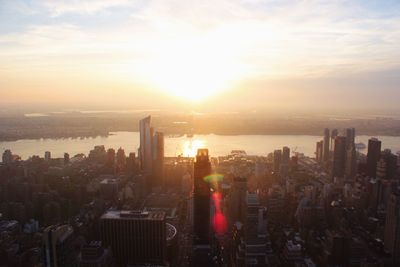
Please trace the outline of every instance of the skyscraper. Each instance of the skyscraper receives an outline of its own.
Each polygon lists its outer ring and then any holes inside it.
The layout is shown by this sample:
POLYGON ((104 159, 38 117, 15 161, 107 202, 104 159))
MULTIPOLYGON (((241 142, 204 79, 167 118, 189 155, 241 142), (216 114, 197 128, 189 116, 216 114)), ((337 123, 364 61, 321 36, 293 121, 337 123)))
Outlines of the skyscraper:
POLYGON ((381 153, 381 157, 377 164, 377 178, 386 179, 392 179, 396 178, 397 171, 398 167, 397 165, 398 157, 392 153, 391 154, 391 150, 387 149, 386 149, 381 153))
POLYGON ((381 141, 375 138, 371 138, 368 142, 367 164, 366 169, 367 167, 367 175, 371 177, 376 177, 377 163, 380 158, 381 154, 381 141))
POLYGON ((162 183, 163 176, 164 172, 164 134, 160 132, 156 132, 153 137, 152 149, 153 149, 152 153, 153 161, 153 177, 154 181, 153 185, 161 185, 162 183))
POLYGON ((322 139, 321 141, 317 142, 316 145, 316 158, 317 162, 322 162, 323 160, 323 145, 324 143, 322 139))
POLYGON ((334 143, 335 139, 338 135, 338 130, 336 129, 332 129, 330 138, 331 142, 330 146, 330 150, 333 151, 334 147, 334 143))
POLYGON ((151 123, 151 116, 149 116, 139 121, 140 141, 139 155, 140 159, 140 165, 141 169, 149 174, 153 173, 152 172, 152 161, 153 163, 152 154, 152 148, 153 130, 150 125, 151 123))
POLYGON ((354 146, 355 142, 355 128, 347 128, 346 131, 346 149, 349 149, 354 146))
POLYGON ((400 196, 398 192, 392 193, 389 199, 387 206, 386 220, 385 224, 384 233, 384 246, 386 251, 392 254, 393 266, 400 266, 400 196))
POLYGON ((68 153, 64 153, 64 164, 69 164, 70 162, 70 155, 68 153))
POLYGON ((165 266, 167 255, 167 243, 166 222, 165 213, 161 211, 153 212, 129 211, 108 211, 100 218, 100 232, 101 240, 106 246, 110 246, 113 255, 115 256, 118 266, 136 265, 143 264, 141 265, 152 264, 165 266))
POLYGON ((244 177, 234 177, 233 179, 232 190, 230 196, 230 222, 233 223, 238 222, 236 221, 244 222, 244 208, 247 189, 247 179, 244 177))
POLYGON ((164 137, 163 133, 159 132, 154 133, 154 129, 151 126, 151 117, 149 116, 139 121, 140 135, 140 146, 139 151, 140 167, 142 171, 149 175, 151 181, 147 181, 147 184, 151 186, 161 185, 163 177, 164 157, 164 137))
POLYGON ((13 156, 11 150, 8 149, 4 151, 2 155, 2 162, 5 164, 9 164, 13 162, 13 156))
POLYGON ((324 131, 323 148, 323 161, 325 162, 329 161, 330 147, 330 132, 328 128, 327 127, 324 131))
POLYGON ((274 171, 276 174, 279 173, 281 162, 282 164, 282 151, 280 150, 275 150, 274 153, 274 171))
POLYGON ((113 148, 109 148, 107 151, 107 157, 106 162, 107 166, 111 167, 110 168, 114 167, 115 161, 115 156, 116 154, 114 149, 113 148))
POLYGON ((354 145, 353 143, 353 145, 348 148, 347 147, 346 158, 346 164, 345 171, 346 179, 353 179, 354 177, 357 173, 357 168, 356 153, 356 149, 354 145))
POLYGON ((70 266, 72 267, 77 266, 77 253, 75 253, 73 246, 73 230, 71 226, 67 225, 63 225, 59 226, 50 226, 45 229, 43 234, 44 254, 44 267, 57 267, 70 266))
POLYGON ((208 183, 204 178, 211 174, 211 165, 208 153, 208 149, 198 149, 196 157, 196 161, 194 164, 194 192, 193 196, 194 200, 194 226, 195 244, 209 244, 210 224, 210 188, 208 183))
POLYGON ((125 151, 120 147, 117 151, 116 157, 117 161, 117 166, 120 168, 124 168, 126 164, 126 158, 125 151))
POLYGON ((357 169, 356 157, 357 155, 355 145, 355 129, 353 128, 347 128, 346 131, 346 145, 345 166, 345 173, 346 179, 351 179, 356 175, 357 169))
POLYGON ((46 151, 44 155, 45 162, 46 161, 50 161, 51 157, 51 152, 50 151, 46 151))
POLYGON ((290 158, 290 148, 285 146, 284 146, 282 150, 282 164, 289 164, 290 158))
POLYGON ((343 178, 345 173, 346 155, 346 137, 342 136, 336 136, 334 143, 333 159, 332 172, 332 178, 338 177, 339 178, 343 178))

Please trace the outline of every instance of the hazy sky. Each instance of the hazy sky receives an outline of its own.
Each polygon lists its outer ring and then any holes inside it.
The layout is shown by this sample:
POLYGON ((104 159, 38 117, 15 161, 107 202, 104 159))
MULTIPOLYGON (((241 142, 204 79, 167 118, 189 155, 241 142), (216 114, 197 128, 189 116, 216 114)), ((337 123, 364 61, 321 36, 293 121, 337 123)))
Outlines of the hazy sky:
POLYGON ((17 103, 23 106, 32 103, 75 107, 89 105, 141 108, 179 108, 191 106, 216 109, 321 108, 338 109, 398 109, 400 96, 400 1, 339 1, 328 1, 186 0, 182 1, 154 0, 32 1, 0 0, 0 103, 17 103))

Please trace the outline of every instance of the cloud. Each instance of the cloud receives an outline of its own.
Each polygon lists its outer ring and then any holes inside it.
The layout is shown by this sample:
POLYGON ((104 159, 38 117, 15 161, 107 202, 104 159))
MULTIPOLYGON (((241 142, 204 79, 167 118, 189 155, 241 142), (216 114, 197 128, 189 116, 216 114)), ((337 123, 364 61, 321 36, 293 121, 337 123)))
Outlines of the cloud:
MULTIPOLYGON (((94 79, 105 79, 143 82, 143 78, 158 76, 150 70, 167 68, 172 77, 179 77, 180 73, 174 73, 174 64, 181 64, 176 70, 184 68, 189 72, 197 64, 212 64, 217 76, 223 62, 228 62, 229 66, 237 65, 237 69, 244 70, 241 75, 235 75, 241 82, 266 81, 259 86, 273 84, 304 88, 308 81, 318 80, 317 85, 323 88, 324 84, 347 83, 349 87, 370 87, 363 83, 355 83, 355 79, 362 79, 374 71, 374 88, 387 87, 384 73, 398 68, 400 57, 400 28, 399 3, 379 8, 351 1, 320 1, 196 0, 185 1, 173 0, 152 1, 96 0, 92 1, 45 1, 30 5, 24 4, 19 5, 24 17, 17 31, 0 35, 0 72, 18 73, 22 70, 37 72, 49 70, 54 72, 75 71, 94 79), (33 10, 31 15, 25 11, 27 6, 33 10), (350 76, 355 78, 339 79, 350 76)), ((202 76, 195 74, 194 78, 202 76)))
POLYGON ((127 6, 131 5, 135 1, 123 0, 71 0, 67 1, 61 0, 47 0, 42 2, 43 6, 49 10, 51 16, 55 17, 63 15, 72 13, 83 14, 94 14, 97 12, 110 8, 114 7, 127 6))

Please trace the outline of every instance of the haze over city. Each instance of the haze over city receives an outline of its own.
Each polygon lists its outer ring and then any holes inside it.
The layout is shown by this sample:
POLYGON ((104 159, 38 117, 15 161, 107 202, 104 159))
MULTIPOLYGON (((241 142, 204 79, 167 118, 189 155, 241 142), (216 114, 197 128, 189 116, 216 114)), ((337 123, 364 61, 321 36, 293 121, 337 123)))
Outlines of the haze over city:
POLYGON ((400 0, 394 0, 180 0, 0 0, 0 267, 341 267, 399 267, 400 261, 400 0))

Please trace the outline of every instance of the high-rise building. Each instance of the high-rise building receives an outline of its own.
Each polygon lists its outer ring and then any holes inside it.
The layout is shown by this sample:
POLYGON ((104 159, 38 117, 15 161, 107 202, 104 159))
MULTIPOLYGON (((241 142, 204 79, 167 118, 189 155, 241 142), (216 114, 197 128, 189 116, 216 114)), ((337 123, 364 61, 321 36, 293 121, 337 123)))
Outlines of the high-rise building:
POLYGON ((346 137, 342 136, 336 136, 334 143, 333 159, 332 170, 332 178, 343 178, 345 173, 346 155, 346 137))
POLYGON ((282 164, 289 164, 290 158, 290 148, 285 146, 284 146, 282 150, 282 164))
POLYGON ((387 149, 386 149, 381 153, 381 157, 380 159, 377 163, 377 170, 376 177, 382 179, 393 179, 396 177, 397 173, 398 166, 397 163, 398 159, 397 156, 391 153, 391 150, 387 149))
POLYGON ((389 199, 387 206, 386 219, 384 231, 384 246, 385 250, 391 254, 394 266, 400 266, 400 195, 397 191, 396 193, 392 193, 389 199))
POLYGON ((77 255, 75 252, 73 245, 73 228, 69 225, 63 225, 59 226, 50 226, 44 230, 43 236, 44 252, 44 267, 60 267, 69 266, 74 267, 78 265, 77 259, 77 255))
POLYGON ((321 141, 317 142, 316 145, 316 158, 317 162, 323 162, 323 145, 324 143, 322 139, 321 141))
POLYGON ((164 174, 164 134, 160 132, 156 132, 153 137, 152 149, 153 149, 152 153, 153 161, 153 185, 162 185, 162 181, 164 174))
POLYGON ((159 132, 154 132, 154 130, 151 126, 151 117, 149 116, 139 121, 141 122, 139 123, 140 133, 140 146, 139 151, 140 167, 142 171, 146 172, 150 177, 151 181, 148 181, 147 184, 152 187, 153 186, 162 185, 164 162, 164 137, 163 133, 159 132))
POLYGON ((107 151, 107 165, 112 167, 113 165, 114 167, 115 162, 115 158, 116 154, 114 149, 113 148, 109 148, 107 151))
POLYGON ((118 266, 155 264, 153 265, 162 265, 166 264, 167 250, 167 244, 166 221, 165 212, 119 211, 108 211, 100 218, 100 234, 102 242, 107 246, 110 246, 112 252, 118 266))
POLYGON ((152 152, 153 130, 150 125, 151 123, 151 116, 149 116, 139 121, 140 139, 140 149, 139 147, 140 154, 139 152, 140 164, 141 169, 149 174, 153 173, 152 172, 152 163, 153 161, 152 152))
POLYGON ((136 154, 134 152, 130 152, 126 163, 127 171, 130 173, 134 173, 136 170, 136 154))
POLYGON ((346 179, 351 180, 354 178, 357 173, 357 158, 356 160, 357 155, 355 145, 354 147, 354 144, 348 148, 346 152, 346 160, 345 173, 346 179))
POLYGON ((196 157, 196 161, 194 164, 194 190, 193 195, 194 203, 193 201, 194 215, 193 213, 194 226, 195 244, 209 244, 210 226, 210 187, 208 183, 204 178, 211 174, 211 165, 208 153, 208 149, 198 149, 196 157))
POLYGON ((244 221, 244 208, 247 189, 247 179, 243 177, 234 177, 230 196, 230 206, 229 204, 230 210, 230 222, 233 223, 239 221, 243 223, 244 221))
POLYGON ((290 153, 290 148, 285 146, 282 150, 282 158, 279 170, 279 174, 280 173, 282 177, 286 177, 287 176, 289 171, 290 153))
POLYGON ((112 256, 111 253, 110 249, 105 249, 102 245, 101 241, 93 241, 87 245, 83 245, 81 249, 81 253, 79 259, 79 267, 108 267, 113 266, 112 256))
POLYGON ((274 173, 279 173, 281 164, 282 162, 282 151, 280 150, 275 150, 274 153, 274 173))
POLYGON ((123 149, 120 147, 117 151, 116 157, 117 159, 117 165, 121 167, 125 167, 126 163, 126 157, 124 149, 123 149))
POLYGON ((64 153, 64 164, 69 164, 70 162, 70 155, 68 153, 64 153))
POLYGON ((329 161, 330 149, 330 132, 328 128, 327 127, 324 131, 323 148, 323 160, 324 162, 328 162, 329 161))
POLYGON ((268 202, 267 201, 268 215, 268 221, 270 226, 275 226, 281 224, 284 212, 285 200, 285 194, 284 189, 280 186, 277 185, 272 187, 269 191, 268 202))
POLYGON ((366 168, 367 174, 367 175, 371 177, 376 177, 377 162, 379 161, 381 154, 381 141, 375 138, 371 138, 368 142, 367 164, 366 168))
POLYGON ((13 162, 13 156, 11 150, 8 149, 4 151, 2 157, 2 162, 5 164, 9 164, 13 162))
POLYGON ((46 151, 44 155, 45 162, 46 161, 50 161, 51 157, 51 152, 50 151, 46 151))
POLYGON ((335 139, 339 134, 338 130, 336 129, 332 129, 330 139, 330 151, 333 151, 334 147, 334 143, 335 139))
POLYGON ((253 192, 248 192, 246 196, 246 201, 244 228, 244 233, 242 241, 240 245, 241 250, 244 252, 243 255, 245 266, 268 266, 270 256, 273 254, 270 244, 269 237, 266 230, 266 210, 260 206, 259 200, 257 194, 253 192))
POLYGON ((346 131, 346 149, 349 149, 354 146, 355 142, 355 128, 347 128, 346 131))

